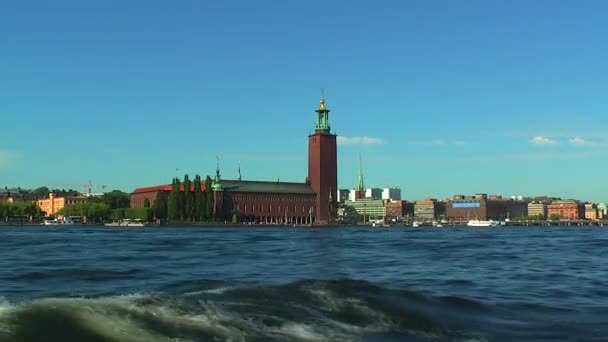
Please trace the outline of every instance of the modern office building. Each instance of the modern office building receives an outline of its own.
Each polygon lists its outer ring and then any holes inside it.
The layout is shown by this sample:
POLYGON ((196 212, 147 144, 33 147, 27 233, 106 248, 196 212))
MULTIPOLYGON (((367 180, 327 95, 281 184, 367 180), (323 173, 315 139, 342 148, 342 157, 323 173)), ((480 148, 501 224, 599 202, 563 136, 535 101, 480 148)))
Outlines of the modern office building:
POLYGON ((378 200, 379 199, 384 199, 382 198, 383 192, 383 190, 379 188, 367 188, 365 192, 365 198, 370 199, 378 200))
POLYGON ((528 216, 530 217, 542 219, 546 219, 547 217, 547 205, 541 202, 535 201, 534 202, 530 202, 528 205, 528 216))
POLYGON ((585 208, 585 219, 590 220, 597 220, 598 218, 598 212, 597 205, 594 203, 586 203, 584 204, 585 208))
POLYGON ((384 219, 386 215, 386 208, 388 201, 380 199, 364 198, 366 199, 362 199, 354 201, 348 201, 344 204, 354 208, 358 214, 362 215, 366 222, 372 219, 384 219))
POLYGON ((338 192, 338 199, 340 203, 344 203, 349 200, 350 190, 348 189, 339 189, 338 192))
POLYGON ((401 200, 401 188, 391 187, 390 188, 386 188, 382 189, 382 192, 381 199, 386 200, 394 201, 398 201, 401 200))
POLYGON ((445 217, 446 206, 445 202, 439 201, 433 198, 428 198, 428 199, 416 201, 414 207, 414 217, 418 219, 427 220, 433 220, 445 217))
POLYGON ((603 203, 599 203, 597 207, 598 211, 598 219, 604 220, 605 219, 608 217, 607 212, 607 208, 606 204, 602 202, 603 203))

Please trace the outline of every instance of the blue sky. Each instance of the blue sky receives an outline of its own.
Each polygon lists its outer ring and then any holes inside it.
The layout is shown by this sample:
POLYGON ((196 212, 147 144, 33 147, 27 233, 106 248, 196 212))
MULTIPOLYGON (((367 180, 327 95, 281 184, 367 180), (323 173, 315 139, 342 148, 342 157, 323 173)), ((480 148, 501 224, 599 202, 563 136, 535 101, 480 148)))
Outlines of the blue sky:
POLYGON ((128 191, 137 187, 167 182, 176 174, 213 174, 217 154, 224 177, 233 178, 240 159, 244 179, 303 181, 306 176, 307 136, 312 130, 321 88, 325 90, 332 128, 339 136, 339 185, 344 188, 356 185, 359 153, 363 157, 366 186, 399 186, 407 200, 482 192, 509 195, 553 195, 599 201, 608 199, 605 185, 608 97, 607 3, 603 1, 244 1, 70 1, 8 2, 0 3, 0 186, 38 187, 89 182, 128 191))

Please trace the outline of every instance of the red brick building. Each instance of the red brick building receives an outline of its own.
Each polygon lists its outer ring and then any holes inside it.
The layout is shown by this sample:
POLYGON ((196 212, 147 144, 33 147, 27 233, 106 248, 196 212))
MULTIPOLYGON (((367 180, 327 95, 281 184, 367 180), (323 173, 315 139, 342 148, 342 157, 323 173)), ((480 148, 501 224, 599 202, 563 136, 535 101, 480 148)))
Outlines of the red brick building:
POLYGON ((549 219, 557 217, 561 219, 577 220, 585 218, 585 205, 576 201, 553 201, 552 203, 547 205, 547 216, 549 219))
POLYGON ((467 196, 457 195, 451 200, 446 202, 446 215, 449 219, 458 220, 469 220, 473 219, 486 220, 490 219, 495 220, 499 220, 521 218, 527 216, 528 202, 524 201, 502 199, 492 200, 488 199, 486 194, 477 194, 473 196, 467 196))
POLYGON ((409 202, 404 200, 398 200, 396 201, 391 201, 386 204, 386 211, 385 220, 399 220, 408 217, 414 217, 414 203, 409 202))
MULTIPOLYGON (((316 121, 315 132, 309 136, 308 161, 308 174, 304 183, 236 180, 222 180, 218 168, 212 189, 202 189, 202 191, 213 191, 215 202, 214 214, 217 220, 229 220, 235 215, 243 222, 290 224, 331 224, 335 222, 338 204, 337 189, 337 154, 336 135, 330 132, 329 115, 330 110, 325 107, 325 101, 322 97, 316 113, 316 121)), ((135 189, 131 195, 131 207, 143 207, 146 198, 153 204, 159 191, 167 197, 172 185, 155 186, 135 189)))

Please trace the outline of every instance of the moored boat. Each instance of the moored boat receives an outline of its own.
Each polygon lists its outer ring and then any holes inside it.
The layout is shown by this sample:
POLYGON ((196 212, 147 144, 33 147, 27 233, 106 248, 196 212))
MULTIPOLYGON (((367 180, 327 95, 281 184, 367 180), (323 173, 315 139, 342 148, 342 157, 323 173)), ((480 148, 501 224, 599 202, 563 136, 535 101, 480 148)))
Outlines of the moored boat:
POLYGON ((67 219, 63 218, 65 219, 59 219, 45 220, 43 221, 43 225, 48 226, 57 226, 74 225, 74 221, 73 220, 68 218, 67 219))
POLYGON ((467 226, 472 227, 492 227, 497 225, 497 222, 496 222, 492 220, 480 220, 474 219, 476 220, 472 220, 468 221, 467 226))
POLYGON ((146 225, 145 224, 142 220, 138 219, 124 219, 122 220, 105 223, 104 226, 109 227, 143 227, 146 225))

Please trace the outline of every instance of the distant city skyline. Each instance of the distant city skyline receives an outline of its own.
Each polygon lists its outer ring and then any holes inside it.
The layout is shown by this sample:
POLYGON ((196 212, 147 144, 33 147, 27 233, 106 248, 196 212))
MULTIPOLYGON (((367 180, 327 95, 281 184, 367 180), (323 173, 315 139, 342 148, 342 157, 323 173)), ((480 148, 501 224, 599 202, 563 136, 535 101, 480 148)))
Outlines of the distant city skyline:
POLYGON ((608 102, 603 94, 608 85, 608 50, 604 43, 608 28, 603 15, 608 9, 606 2, 542 1, 512 1, 507 3, 402 1, 258 2, 234 1, 229 3, 186 1, 176 4, 153 0, 123 2, 58 0, 51 3, 3 4, 0 15, 3 49, 0 70, 0 113, 3 135, 0 147, 0 186, 32 188, 60 184, 99 184, 129 192, 138 187, 169 182, 176 175, 213 175, 218 155, 224 178, 235 178, 240 161, 243 179, 302 181, 306 178, 307 136, 314 128, 315 109, 324 88, 332 130, 338 134, 338 182, 341 189, 356 187, 361 154, 366 187, 400 187, 403 199, 448 198, 455 194, 499 193, 505 196, 551 196, 601 202, 608 200, 601 171, 606 169, 608 152, 608 102))

